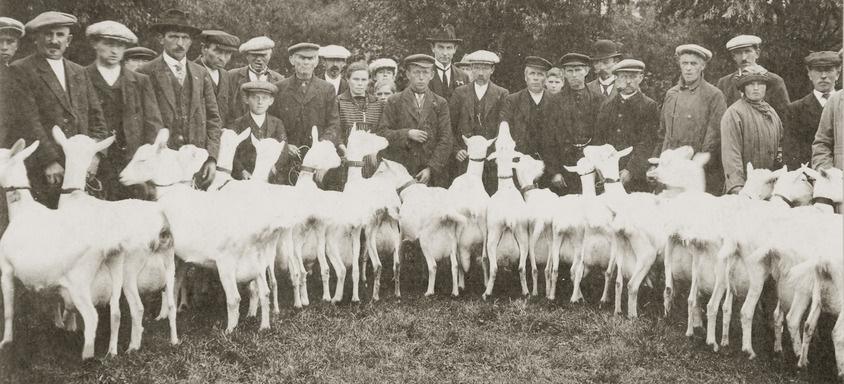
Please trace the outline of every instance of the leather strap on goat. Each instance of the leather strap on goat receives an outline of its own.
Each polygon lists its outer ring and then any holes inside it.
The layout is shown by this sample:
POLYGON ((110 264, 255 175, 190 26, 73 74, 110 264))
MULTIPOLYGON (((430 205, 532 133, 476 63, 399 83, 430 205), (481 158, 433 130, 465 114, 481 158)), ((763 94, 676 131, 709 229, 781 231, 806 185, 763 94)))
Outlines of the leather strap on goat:
POLYGON ((347 166, 348 167, 360 167, 360 168, 364 167, 364 161, 353 161, 345 160, 344 162, 347 166))
POLYGON ((402 191, 411 186, 417 184, 417 180, 413 179, 409 181, 397 188, 397 192, 399 195, 402 191))
POLYGON ((521 189, 522 194, 528 193, 527 192, 538 188, 535 184, 531 184, 529 185, 523 186, 521 189))
POLYGON ((220 166, 216 166, 215 170, 231 175, 232 171, 233 170, 229 169, 220 166))
POLYGON ((487 160, 484 158, 469 158, 469 161, 478 162, 484 162, 487 160))
POLYGON ((227 179, 224 183, 217 188, 218 191, 222 190, 227 184, 233 180, 234 179, 227 179))
POLYGON ((781 199, 792 208, 795 207, 795 203, 791 200, 784 196, 780 194, 773 194, 772 197, 778 197, 781 199))
POLYGON ((512 175, 508 175, 506 176, 498 176, 498 179, 510 179, 514 177, 512 175))
POLYGON ((156 187, 169 187, 178 184, 183 184, 193 187, 191 188, 195 187, 192 180, 183 180, 181 181, 177 181, 172 183, 164 184, 160 184, 152 182, 152 185, 156 187))
POLYGON ((79 191, 82 191, 82 188, 72 187, 74 188, 63 188, 60 190, 60 194, 68 194, 79 191))
POLYGON ((835 207, 835 205, 834 201, 832 199, 824 197, 815 197, 811 199, 812 204, 824 204, 835 207))
POLYGON ((607 178, 603 180, 605 184, 616 183, 620 182, 620 180, 618 179, 613 179, 607 178))
POLYGON ((10 187, 4 187, 2 188, 4 192, 8 192, 20 190, 31 190, 31 187, 27 186, 12 186, 10 187))
POLYGON ((315 174, 317 170, 315 169, 317 168, 306 166, 300 166, 299 169, 300 173, 303 172, 305 172, 315 174))

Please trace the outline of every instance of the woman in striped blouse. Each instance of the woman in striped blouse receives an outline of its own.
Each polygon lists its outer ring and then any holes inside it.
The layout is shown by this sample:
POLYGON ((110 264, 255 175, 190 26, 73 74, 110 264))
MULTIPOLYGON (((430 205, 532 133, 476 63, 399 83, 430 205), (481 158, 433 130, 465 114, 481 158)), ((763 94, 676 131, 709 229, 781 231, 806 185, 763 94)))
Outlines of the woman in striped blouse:
MULTIPOLYGON (((346 73, 349 89, 338 96, 337 100, 343 143, 341 147, 344 151, 347 138, 353 124, 359 129, 369 131, 378 126, 384 106, 384 102, 368 92, 369 84, 369 73, 367 65, 362 62, 354 62, 347 67, 346 73)), ((374 172, 377 161, 376 156, 368 156, 365 160, 363 172, 364 177, 368 177, 374 172)))

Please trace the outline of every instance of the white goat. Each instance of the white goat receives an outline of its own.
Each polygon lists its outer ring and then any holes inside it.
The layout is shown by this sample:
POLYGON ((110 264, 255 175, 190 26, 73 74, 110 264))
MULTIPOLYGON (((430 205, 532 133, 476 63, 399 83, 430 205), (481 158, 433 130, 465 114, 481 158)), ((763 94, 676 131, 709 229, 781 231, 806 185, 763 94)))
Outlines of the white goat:
MULTIPOLYGON (((528 225, 529 235, 528 253, 532 269, 533 286, 532 291, 532 296, 538 296, 538 264, 544 264, 547 268, 551 261, 551 237, 555 212, 551 207, 555 207, 560 198, 548 188, 540 189, 536 187, 535 182, 544 172, 544 163, 528 155, 520 154, 519 159, 514 165, 515 171, 527 206, 529 221, 528 225)), ((546 272, 546 296, 548 295, 549 277, 546 272)))

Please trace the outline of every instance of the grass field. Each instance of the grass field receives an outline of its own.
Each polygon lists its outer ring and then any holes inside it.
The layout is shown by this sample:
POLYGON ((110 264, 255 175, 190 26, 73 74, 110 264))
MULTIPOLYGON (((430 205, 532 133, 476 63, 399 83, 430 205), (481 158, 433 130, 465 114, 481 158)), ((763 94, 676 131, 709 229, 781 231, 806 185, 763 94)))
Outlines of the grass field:
MULTIPOLYGON (((602 276, 591 275, 585 291, 589 304, 568 304, 571 282, 563 280, 557 302, 519 298, 518 274, 500 272, 494 301, 480 301, 481 277, 478 270, 470 275, 466 294, 458 299, 450 298, 450 275, 446 265, 440 267, 436 297, 422 297, 427 274, 421 258, 408 256, 403 271, 403 298, 399 301, 392 296, 392 272, 384 272, 381 303, 370 303, 365 293, 359 306, 346 302, 336 306, 318 302, 321 291, 317 278, 310 278, 311 306, 298 312, 291 308, 289 285, 281 284, 282 314, 272 318, 272 330, 259 333, 257 319, 243 317, 234 334, 224 336, 225 311, 221 291, 179 316, 180 346, 169 346, 167 322, 152 322, 160 302, 151 296, 146 302, 145 335, 141 352, 122 354, 128 342, 128 310, 124 306, 119 357, 111 359, 104 357, 108 336, 107 316, 101 316, 95 360, 83 363, 80 359, 82 336, 54 329, 45 304, 30 293, 19 293, 15 343, 0 353, 0 383, 304 383, 319 382, 364 383, 398 382, 417 383, 449 382, 614 383, 821 383, 835 380, 834 359, 830 343, 831 319, 822 317, 807 371, 797 372, 793 355, 777 356, 770 353, 772 332, 760 318, 756 323, 754 345, 759 357, 751 362, 738 351, 741 331, 737 320, 733 320, 731 346, 717 354, 705 347, 700 330, 692 339, 685 338, 685 291, 681 286, 672 316, 662 318, 661 292, 643 288, 641 318, 633 321, 613 315, 611 309, 596 307, 602 276)), ((734 305, 736 317, 740 304, 734 305)))

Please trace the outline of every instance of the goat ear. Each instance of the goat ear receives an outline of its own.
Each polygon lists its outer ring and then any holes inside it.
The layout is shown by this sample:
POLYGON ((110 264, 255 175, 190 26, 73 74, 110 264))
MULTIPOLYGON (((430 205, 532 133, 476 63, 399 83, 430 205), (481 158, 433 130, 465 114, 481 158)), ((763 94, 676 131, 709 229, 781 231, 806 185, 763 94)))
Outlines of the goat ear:
POLYGON ((497 138, 498 137, 493 137, 495 138, 489 139, 487 141, 487 147, 492 146, 496 140, 497 138))
POLYGON ((116 137, 117 136, 113 135, 109 137, 105 139, 104 139, 97 143, 96 148, 97 152, 99 152, 104 150, 114 143, 116 137))
POLYGON ((286 140, 282 140, 279 145, 284 153, 286 150, 287 146, 287 142, 286 140))
POLYGON ((358 131, 357 130, 356 122, 353 122, 353 124, 350 130, 350 134, 352 132, 358 131))
POLYGON ((683 146, 675 149, 675 153, 681 156, 686 159, 692 159, 694 156, 694 151, 692 147, 690 146, 683 146))
POLYGON ((32 155, 39 146, 40 142, 37 140, 24 149, 20 151, 20 152, 17 156, 21 157, 21 158, 25 159, 32 155))
POLYGON ((648 163, 651 165, 658 165, 659 163, 659 158, 651 157, 652 158, 648 158, 648 163))
POLYGON ((51 131, 54 139, 60 146, 64 146, 67 142, 67 138, 63 131, 62 132, 61 128, 56 125, 55 124, 51 131))
POLYGON ((780 178, 782 176, 787 172, 787 170, 786 166, 783 166, 783 167, 772 172, 772 175, 775 180, 780 178))
POLYGON ((804 166, 802 169, 803 173, 809 177, 816 180, 827 177, 826 173, 823 169, 819 172, 813 169, 804 166))
POLYGON ((26 145, 24 139, 20 138, 13 145, 10 149, 10 157, 15 155, 24 149, 26 145))
POLYGON ((468 147, 468 139, 465 135, 461 135, 462 139, 465 145, 466 144, 468 147))
POLYGON ((257 148, 257 147, 259 144, 259 139, 258 139, 253 135, 250 134, 249 137, 250 137, 250 141, 253 146, 257 148))
POLYGON ((311 133, 312 144, 314 144, 318 143, 319 139, 319 134, 317 126, 314 125, 312 128, 311 133))
POLYGON ((617 152, 619 158, 629 155, 632 151, 633 150, 632 146, 630 147, 628 147, 622 150, 617 152))
POLYGON ((169 129, 163 128, 158 131, 154 144, 158 149, 162 149, 166 147, 169 139, 169 129))
POLYGON ((578 172, 578 168, 577 166, 573 166, 563 165, 564 169, 568 171, 569 172, 574 173, 578 172))
POLYGON ((701 152, 696 154, 690 159, 693 161, 697 163, 702 166, 706 164, 710 160, 711 156, 711 154, 707 152, 701 152))
POLYGON ((754 170, 754 168, 751 162, 748 162, 746 166, 746 173, 749 174, 754 170))
POLYGON ((492 152, 489 156, 488 154, 487 160, 495 160, 497 157, 497 152, 492 152))
POLYGON ((251 127, 249 128, 247 128, 237 136, 238 142, 238 143, 242 142, 248 138, 251 134, 251 127))

